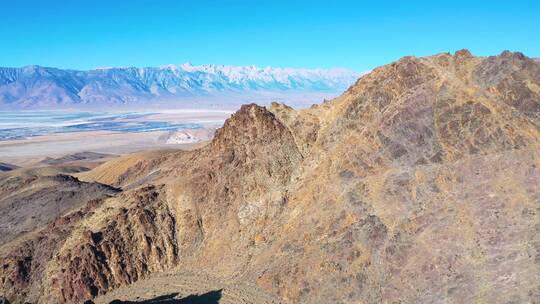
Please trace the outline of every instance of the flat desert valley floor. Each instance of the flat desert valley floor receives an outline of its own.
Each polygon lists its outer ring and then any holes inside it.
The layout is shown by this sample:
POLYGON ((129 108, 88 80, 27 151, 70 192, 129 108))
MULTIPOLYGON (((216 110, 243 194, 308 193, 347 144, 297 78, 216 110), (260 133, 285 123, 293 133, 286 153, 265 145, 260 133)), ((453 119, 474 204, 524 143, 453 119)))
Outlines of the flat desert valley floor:
POLYGON ((21 166, 28 166, 39 162, 46 158, 57 158, 67 155, 88 152, 116 155, 139 151, 161 149, 186 149, 205 141, 211 138, 215 129, 221 126, 224 120, 232 114, 228 111, 204 110, 175 110, 156 113, 124 113, 24 112, 17 113, 11 112, 0 112, 0 162, 21 166))

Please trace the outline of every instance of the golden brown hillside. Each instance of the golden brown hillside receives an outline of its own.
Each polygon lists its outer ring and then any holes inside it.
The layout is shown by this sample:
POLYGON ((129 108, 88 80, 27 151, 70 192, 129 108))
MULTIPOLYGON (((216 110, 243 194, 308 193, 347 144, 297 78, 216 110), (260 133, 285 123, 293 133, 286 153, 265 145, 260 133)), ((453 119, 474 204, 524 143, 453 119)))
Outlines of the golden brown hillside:
POLYGON ((18 247, 8 249, 1 260, 0 289, 13 303, 80 303, 137 282, 137 290, 153 287, 152 275, 164 272, 181 274, 187 270, 213 274, 224 282, 221 286, 254 284, 266 293, 265 297, 285 303, 539 303, 540 295, 540 63, 517 53, 506 52, 494 57, 474 57, 465 49, 453 55, 443 54, 422 58, 408 57, 370 72, 337 99, 299 111, 277 103, 268 108, 246 104, 226 122, 209 145, 192 151, 155 152, 114 159, 83 175, 86 182, 99 181, 126 188, 113 197, 96 200, 76 211, 65 214, 38 230, 18 247))

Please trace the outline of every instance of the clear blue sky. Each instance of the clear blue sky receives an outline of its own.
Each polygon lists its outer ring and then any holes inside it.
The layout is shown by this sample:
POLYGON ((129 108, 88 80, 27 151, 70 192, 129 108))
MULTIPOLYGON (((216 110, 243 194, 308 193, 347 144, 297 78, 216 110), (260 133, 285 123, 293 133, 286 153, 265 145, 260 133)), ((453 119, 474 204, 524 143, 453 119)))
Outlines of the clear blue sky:
POLYGON ((364 71, 407 55, 424 55, 467 48, 477 55, 497 54, 506 49, 521 51, 532 57, 540 57, 540 1, 499 0, 483 1, 383 1, 337 1, 292 1, 270 0, 232 1, 98 0, 0 0, 0 66, 21 66, 35 64, 65 68, 84 69, 105 66, 155 66, 173 63, 191 62, 195 64, 213 63, 217 64, 306 67, 345 67, 360 71, 364 71))

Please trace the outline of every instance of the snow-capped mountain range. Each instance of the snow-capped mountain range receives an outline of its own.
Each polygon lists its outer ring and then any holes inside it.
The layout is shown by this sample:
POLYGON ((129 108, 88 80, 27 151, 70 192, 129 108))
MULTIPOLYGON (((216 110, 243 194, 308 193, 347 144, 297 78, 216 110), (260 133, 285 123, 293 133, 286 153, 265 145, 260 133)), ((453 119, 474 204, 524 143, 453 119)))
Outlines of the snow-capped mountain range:
POLYGON ((339 95, 361 75, 351 70, 341 69, 262 68, 254 66, 195 65, 187 64, 140 68, 131 67, 109 68, 99 68, 86 71, 68 70, 36 66, 28 66, 20 68, 0 68, 0 109, 10 110, 19 109, 99 108, 104 106, 118 108, 146 108, 152 106, 165 108, 192 107, 218 107, 225 108, 252 101, 262 103, 273 101, 280 101, 300 106, 320 102, 322 98, 329 98, 339 95))

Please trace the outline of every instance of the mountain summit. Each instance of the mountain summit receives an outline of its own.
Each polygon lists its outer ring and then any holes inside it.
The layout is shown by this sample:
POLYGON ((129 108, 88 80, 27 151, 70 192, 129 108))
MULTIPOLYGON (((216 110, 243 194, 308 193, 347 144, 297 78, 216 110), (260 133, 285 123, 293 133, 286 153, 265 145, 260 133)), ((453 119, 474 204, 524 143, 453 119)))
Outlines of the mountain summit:
POLYGON ((66 70, 36 66, 29 66, 21 68, 0 68, 0 109, 27 109, 98 108, 104 106, 112 107, 139 108, 158 106, 167 108, 190 107, 212 107, 231 108, 248 101, 268 102, 272 100, 286 100, 294 102, 307 103, 312 98, 326 98, 336 96, 354 82, 359 74, 350 70, 340 69, 325 70, 321 69, 263 68, 252 66, 241 66, 207 65, 195 66, 188 63, 180 65, 171 65, 160 67, 136 68, 132 67, 118 68, 99 68, 87 71, 66 70))
MULTIPOLYGON (((79 192, 103 182, 116 188, 88 202, 81 202, 45 226, 34 229, 1 247, 0 292, 16 303, 81 303, 94 297, 97 303, 108 303, 101 298, 121 289, 132 301, 164 286, 183 279, 185 271, 210 273, 217 278, 216 289, 233 298, 230 287, 250 283, 272 295, 276 301, 247 301, 259 303, 537 303, 540 298, 540 118, 540 63, 519 53, 506 52, 493 57, 476 57, 466 50, 427 57, 407 57, 376 69, 360 79, 339 98, 299 111, 276 102, 267 108, 254 104, 245 105, 220 128, 210 144, 192 151, 174 151, 146 157, 126 156, 109 161, 68 182, 81 185, 79 192), (155 275, 166 272, 163 284, 151 283, 155 275)), ((0 206, 10 206, 9 199, 18 192, 5 177, 0 191, 5 201, 0 206)))

